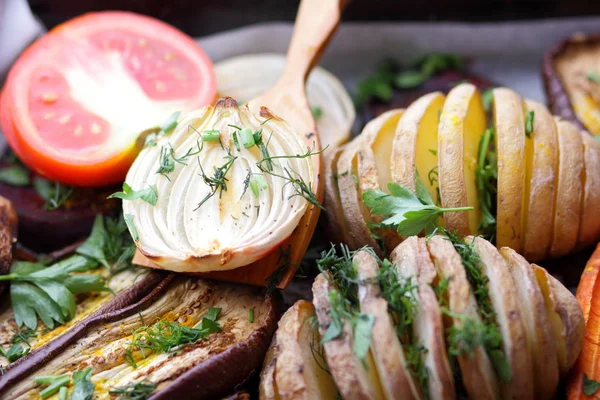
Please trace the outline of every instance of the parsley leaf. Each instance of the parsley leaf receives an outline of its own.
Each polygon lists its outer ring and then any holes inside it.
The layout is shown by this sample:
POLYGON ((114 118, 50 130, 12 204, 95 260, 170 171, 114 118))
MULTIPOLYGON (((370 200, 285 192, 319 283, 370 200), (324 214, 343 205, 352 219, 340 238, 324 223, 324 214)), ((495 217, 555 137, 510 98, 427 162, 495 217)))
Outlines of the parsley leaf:
POLYGON ((29 170, 22 166, 17 164, 13 165, 7 166, 0 169, 0 182, 2 182, 14 186, 26 186, 30 184, 29 170))
POLYGON ((388 183, 389 194, 379 190, 368 190, 363 193, 362 198, 365 205, 370 208, 373 214, 388 216, 381 224, 385 227, 394 227, 403 236, 410 236, 419 234, 423 230, 430 232, 434 230, 438 225, 438 220, 441 215, 446 212, 470 211, 474 207, 442 208, 435 205, 427 189, 417 173, 415 176, 415 184, 417 195, 403 186, 393 182, 388 183))
POLYGON ((29 347, 24 347, 20 344, 13 344, 6 350, 0 345, 0 354, 7 359, 11 363, 22 357, 26 355, 30 352, 31 348, 29 347))
POLYGON ((532 109, 531 111, 527 112, 526 116, 525 125, 525 133, 527 138, 531 138, 531 134, 534 132, 533 123, 535 113, 532 109))
POLYGON ((359 313, 356 317, 354 325, 354 338, 353 349, 355 354, 359 359, 364 360, 367 355, 370 346, 372 329, 374 322, 374 316, 369 314, 359 313))
POLYGON ((599 389, 600 391, 600 382, 597 381, 589 378, 586 373, 585 375, 584 373, 583 380, 583 391, 586 396, 591 396, 595 394, 599 389))
POLYGON ((10 274, 0 276, 0 280, 11 280, 10 294, 16 322, 18 327, 25 325, 34 330, 37 326, 37 315, 48 328, 52 329, 57 323, 61 324, 73 318, 76 309, 75 294, 93 291, 99 291, 106 290, 105 282, 99 275, 81 274, 71 274, 75 272, 84 272, 96 267, 97 263, 79 255, 75 255, 47 267, 40 263, 24 262, 20 261, 13 263, 10 274))
POLYGON ((318 121, 323 115, 323 110, 318 106, 311 106, 311 112, 315 121, 318 121))
POLYGON ((158 198, 158 194, 157 190, 156 185, 150 185, 146 188, 141 190, 133 190, 130 185, 125 182, 123 184, 123 191, 111 194, 108 198, 118 198, 124 200, 133 200, 140 199, 144 201, 153 206, 156 205, 158 198))
POLYGON ((420 71, 405 71, 405 72, 398 74, 395 79, 394 82, 397 87, 401 89, 408 89, 413 88, 419 86, 425 82, 428 78, 428 76, 424 74, 420 71))
POLYGON ((95 218, 91 233, 84 243, 76 249, 76 253, 90 258, 97 261, 107 268, 110 268, 105 255, 104 250, 106 234, 103 217, 99 213, 95 218))
POLYGON ((594 71, 590 71, 587 75, 587 79, 595 83, 600 84, 600 74, 594 71))
POLYGON ((481 98, 483 105, 485 111, 490 112, 492 107, 493 99, 493 89, 495 88, 489 88, 485 90, 481 93, 481 98))
POLYGON ((92 397, 94 392, 95 386, 91 381, 92 369, 90 366, 82 370, 79 370, 73 373, 73 380, 74 386, 73 390, 71 394, 70 400, 90 400, 92 397))
POLYGON ((134 215, 130 214, 125 214, 124 216, 124 220, 127 226, 134 241, 138 241, 139 239, 139 235, 137 231, 137 229, 134 223, 134 215))

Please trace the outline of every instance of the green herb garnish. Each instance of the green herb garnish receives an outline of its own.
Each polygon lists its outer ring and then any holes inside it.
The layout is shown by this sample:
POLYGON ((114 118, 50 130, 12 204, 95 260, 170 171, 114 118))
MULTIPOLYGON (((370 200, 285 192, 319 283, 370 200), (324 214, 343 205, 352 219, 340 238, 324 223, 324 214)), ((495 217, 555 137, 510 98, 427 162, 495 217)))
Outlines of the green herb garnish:
POLYGON ((591 396, 595 394, 599 389, 600 391, 600 382, 597 381, 589 378, 586 373, 585 375, 584 373, 583 380, 583 393, 587 396, 591 396))
POLYGON ((594 71, 590 71, 587 75, 587 79, 595 83, 600 84, 600 74, 594 71))
MULTIPOLYGON (((364 362, 370 346, 372 328, 374 320, 372 315, 360 312, 358 296, 358 285, 359 281, 356 269, 351 258, 356 252, 350 252, 346 246, 341 245, 341 256, 338 255, 334 246, 327 252, 322 252, 321 257, 317 262, 318 269, 323 273, 335 288, 328 293, 331 305, 330 316, 332 321, 322 338, 321 343, 325 343, 342 335, 343 325, 346 320, 351 324, 353 331, 353 349, 356 356, 364 362)), ((371 254, 373 250, 367 249, 371 254)))
MULTIPOLYGON (((151 326, 144 325, 137 329, 132 334, 132 340, 129 344, 128 349, 131 357, 131 350, 139 350, 144 358, 147 356, 146 351, 157 353, 169 353, 186 344, 193 343, 208 336, 209 335, 221 331, 221 327, 217 320, 221 310, 220 308, 209 308, 207 313, 195 327, 187 327, 175 321, 164 321, 160 320, 151 326)), ((128 361, 134 368, 137 366, 128 361)))
POLYGON ((219 199, 222 195, 222 191, 227 191, 227 184, 228 180, 226 176, 238 156, 232 156, 230 150, 227 148, 227 155, 223 158, 227 161, 219 167, 213 167, 213 175, 211 176, 206 175, 198 158, 198 162, 201 173, 200 174, 205 184, 210 187, 210 192, 203 198, 194 210, 195 211, 200 208, 203 204, 211 198, 219 191, 219 199))
POLYGON ((255 312, 253 308, 252 308, 248 310, 248 322, 253 324, 255 316, 255 312))
POLYGON ((311 112, 315 121, 318 121, 323 115, 323 110, 318 106, 311 106, 311 112))
POLYGON ((531 111, 527 112, 526 116, 525 125, 525 133, 527 138, 531 138, 531 134, 533 133, 534 129, 533 124, 535 113, 532 109, 531 111))
POLYGON ((124 200, 133 200, 140 199, 144 201, 153 206, 157 204, 158 198, 158 194, 157 190, 156 185, 149 185, 147 188, 139 190, 133 190, 130 185, 124 182, 122 188, 123 190, 120 192, 116 192, 107 197, 108 199, 113 198, 118 198, 124 200))
POLYGON ((254 138, 254 134, 250 128, 244 128, 239 131, 239 135, 242 145, 247 149, 252 147, 256 144, 254 138))
POLYGON ((104 220, 102 215, 97 215, 94 222, 91 233, 85 242, 76 249, 76 253, 90 258, 98 262, 107 268, 110 268, 104 252, 104 248, 106 236, 106 232, 104 226, 104 220))
POLYGON ((220 131, 218 130, 206 130, 201 133, 201 137, 203 142, 219 142, 220 138, 220 131))
POLYGON ((132 237, 134 241, 138 241, 139 240, 139 236, 136 227, 134 223, 134 215, 130 214, 124 214, 124 220, 132 237))
POLYGON ((457 353, 461 352, 470 354, 479 345, 483 346, 491 360, 498 378, 504 383, 510 381, 512 372, 502 349, 502 336, 496 321, 496 315, 489 295, 488 286, 489 278, 483 274, 481 258, 475 251, 473 242, 467 243, 455 234, 444 229, 443 233, 449 238, 455 249, 460 256, 477 303, 477 311, 483 322, 479 323, 470 318, 446 312, 450 316, 462 319, 462 325, 458 327, 454 326, 449 331, 449 337, 451 352, 457 353))
POLYGON ((290 267, 296 265, 292 263, 290 258, 291 256, 291 246, 288 246, 286 250, 280 246, 278 249, 279 255, 277 262, 275 263, 279 265, 266 279, 265 282, 266 289, 266 293, 270 295, 276 288, 278 286, 290 267))
POLYGON ((441 208, 435 205, 427 189, 417 173, 415 171, 415 179, 416 195, 411 191, 403 186, 393 182, 388 183, 389 194, 379 190, 368 190, 363 193, 362 197, 364 204, 370 208, 372 213, 387 216, 382 222, 382 227, 393 227, 403 236, 410 236, 419 234, 421 231, 432 232, 438 225, 438 220, 441 215, 446 212, 470 211, 474 207, 441 208))
POLYGON ((485 111, 490 112, 491 110, 492 105, 493 101, 493 89, 495 88, 489 88, 485 90, 482 93, 481 97, 483 106, 485 111))
POLYGON ((66 186, 58 182, 52 182, 46 179, 39 177, 34 177, 33 186, 37 194, 46 202, 44 206, 47 210, 55 210, 64 205, 66 201, 70 199, 74 191, 73 187, 66 186))
POLYGON ((43 400, 57 393, 61 387, 69 386, 71 380, 68 374, 62 374, 64 375, 52 376, 40 376, 34 378, 34 382, 39 385, 47 385, 47 387, 40 391, 40 396, 43 400))
POLYGON ((90 400, 92 397, 94 392, 95 386, 91 381, 92 369, 91 367, 86 367, 85 369, 74 372, 72 377, 73 379, 74 386, 73 390, 71 394, 70 400, 90 400))
POLYGON ((21 165, 16 164, 0 168, 0 182, 5 183, 9 185, 16 186, 28 186, 30 183, 30 171, 21 165))
POLYGON ((268 188, 268 185, 264 176, 265 175, 253 175, 250 179, 249 183, 253 196, 257 198, 259 195, 260 191, 268 188))
POLYGON ((156 388, 156 384, 149 382, 145 382, 143 381, 110 390, 108 394, 115 396, 119 399, 124 400, 145 400, 150 397, 156 388))
POLYGON ((481 220, 479 230, 485 238, 491 241, 495 238, 496 230, 497 184, 497 179, 498 175, 497 168, 497 155, 494 148, 495 140, 495 132, 494 128, 488 128, 480 138, 478 152, 478 162, 476 172, 475 170, 477 192, 481 214, 481 220))
POLYGON ((30 352, 31 348, 29 347, 25 347, 20 344, 13 344, 6 350, 0 345, 0 355, 4 357, 11 363, 22 357, 26 355, 30 352))
POLYGON ((178 123, 177 121, 181 112, 179 111, 174 113, 160 126, 155 128, 151 128, 155 132, 150 134, 146 137, 144 146, 155 146, 160 138, 170 133, 174 130, 178 123))

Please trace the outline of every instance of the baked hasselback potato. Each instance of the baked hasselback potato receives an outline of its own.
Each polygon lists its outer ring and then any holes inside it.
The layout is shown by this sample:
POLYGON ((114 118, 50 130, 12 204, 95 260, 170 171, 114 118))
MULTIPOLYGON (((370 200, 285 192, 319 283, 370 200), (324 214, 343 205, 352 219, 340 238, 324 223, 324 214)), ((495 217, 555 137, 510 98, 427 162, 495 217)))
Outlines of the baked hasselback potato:
MULTIPOLYGON (((323 352, 327 367, 343 399, 451 399, 465 397, 476 399, 523 398, 549 399, 554 395, 560 379, 573 365, 581 349, 584 330, 583 314, 574 296, 542 268, 528 263, 524 258, 508 247, 498 249, 482 238, 471 236, 463 239, 447 232, 425 238, 409 237, 393 250, 389 261, 379 259, 370 248, 364 248, 352 253, 343 247, 341 257, 333 250, 325 254, 318 263, 322 272, 313 283, 313 295, 323 352)), ((290 352, 298 343, 291 340, 276 340, 272 346, 278 354, 290 352)), ((265 387, 273 361, 265 363, 261 385, 265 387)), ((312 398, 336 398, 320 390, 312 398)), ((276 338, 284 337, 287 324, 280 325, 276 338)), ((308 338, 297 339, 306 345, 308 338)))
POLYGON ((437 92, 426 95, 413 102, 408 108, 388 111, 367 124, 361 135, 343 147, 327 155, 325 163, 326 207, 332 233, 339 242, 346 243, 354 250, 368 244, 381 256, 400 242, 402 229, 396 229, 403 216, 377 206, 381 200, 392 206, 400 198, 391 189, 416 191, 421 187, 425 189, 417 196, 430 198, 416 205, 439 211, 445 228, 461 235, 483 235, 500 247, 509 246, 532 262, 561 256, 596 242, 600 235, 600 145, 570 122, 552 116, 545 106, 534 101, 524 99, 508 88, 493 88, 490 115, 486 112, 479 91, 472 84, 459 84, 446 95, 437 92))

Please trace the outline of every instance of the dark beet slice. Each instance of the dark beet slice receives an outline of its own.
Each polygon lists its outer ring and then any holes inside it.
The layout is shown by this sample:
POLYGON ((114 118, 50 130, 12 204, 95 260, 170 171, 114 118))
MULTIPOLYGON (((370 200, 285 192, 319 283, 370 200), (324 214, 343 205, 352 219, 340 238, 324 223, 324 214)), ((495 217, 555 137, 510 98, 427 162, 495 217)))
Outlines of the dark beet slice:
POLYGON ((569 56, 569 53, 580 51, 597 51, 600 46, 600 34, 594 34, 588 35, 580 34, 576 34, 557 43, 544 55, 542 65, 542 70, 544 85, 549 107, 553 114, 571 122, 583 130, 588 130, 583 121, 579 120, 572 104, 567 88, 564 83, 556 64, 561 57, 569 56))
MULTIPOLYGON (((19 241, 30 249, 41 252, 47 252, 67 245, 85 237, 89 234, 96 214, 106 214, 117 209, 121 203, 117 200, 106 200, 107 196, 119 190, 119 187, 93 188, 76 188, 68 201, 62 206, 55 210, 44 209, 45 200, 40 197, 32 186, 15 186, 0 182, 0 195, 11 201, 19 217, 19 241)), ((0 163, 0 168, 7 166, 7 163, 0 163)), ((35 175, 31 173, 32 181, 35 175)))
POLYGON ((405 108, 420 97, 431 92, 440 91, 447 94, 453 87, 460 83, 467 82, 476 86, 481 90, 483 90, 497 86, 486 78, 471 73, 467 70, 449 70, 433 76, 428 79, 421 85, 413 89, 394 89, 392 98, 389 102, 385 102, 372 98, 364 105, 361 117, 363 126, 368 122, 385 112, 392 109, 405 108))

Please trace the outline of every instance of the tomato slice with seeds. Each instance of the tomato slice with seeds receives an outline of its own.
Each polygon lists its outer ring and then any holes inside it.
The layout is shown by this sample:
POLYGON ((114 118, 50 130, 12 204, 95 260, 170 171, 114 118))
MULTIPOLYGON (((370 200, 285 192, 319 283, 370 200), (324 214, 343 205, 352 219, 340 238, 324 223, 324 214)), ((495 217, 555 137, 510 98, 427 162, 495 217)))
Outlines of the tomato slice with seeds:
POLYGON ((189 37, 171 26, 152 18, 125 12, 100 12, 83 15, 58 26, 30 46, 19 58, 10 70, 0 102, 0 122, 9 144, 26 165, 51 179, 78 186, 102 186, 123 180, 129 166, 137 154, 136 137, 145 130, 160 125, 175 111, 189 111, 209 104, 215 98, 216 86, 212 63, 202 49, 189 37))

